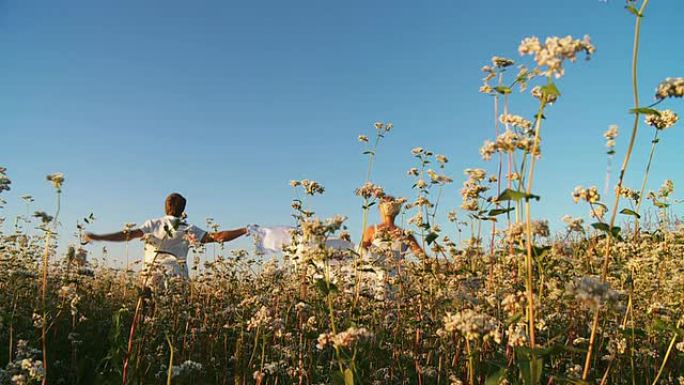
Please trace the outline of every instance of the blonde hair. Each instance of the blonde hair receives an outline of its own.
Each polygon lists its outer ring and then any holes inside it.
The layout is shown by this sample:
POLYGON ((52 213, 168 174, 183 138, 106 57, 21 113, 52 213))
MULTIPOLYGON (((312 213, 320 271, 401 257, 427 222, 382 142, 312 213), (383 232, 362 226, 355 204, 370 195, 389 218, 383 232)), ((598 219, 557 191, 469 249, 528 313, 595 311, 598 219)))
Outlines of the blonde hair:
POLYGON ((378 206, 380 213, 385 216, 396 217, 401 211, 402 206, 405 200, 403 198, 397 199, 391 196, 385 195, 381 200, 378 206))

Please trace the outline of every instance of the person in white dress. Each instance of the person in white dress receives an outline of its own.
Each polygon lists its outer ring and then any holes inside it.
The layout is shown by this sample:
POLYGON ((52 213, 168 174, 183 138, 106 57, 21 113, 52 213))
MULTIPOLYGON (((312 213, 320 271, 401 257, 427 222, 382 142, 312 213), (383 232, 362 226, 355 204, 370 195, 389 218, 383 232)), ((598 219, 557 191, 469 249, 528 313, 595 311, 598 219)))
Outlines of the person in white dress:
MULTIPOLYGON (((366 261, 372 266, 379 266, 383 269, 375 272, 376 278, 375 282, 381 282, 394 277, 401 273, 401 267, 405 260, 406 255, 410 252, 417 257, 421 258, 425 256, 425 252, 413 236, 395 224, 395 219, 400 212, 404 201, 390 196, 384 196, 378 205, 381 223, 366 228, 361 245, 364 252, 366 261)), ((382 286, 376 285, 376 291, 384 292, 386 288, 386 282, 382 286)))
POLYGON ((106 241, 121 242, 141 238, 144 242, 144 260, 141 275, 143 286, 157 286, 163 277, 179 277, 183 279, 188 279, 187 256, 190 246, 195 243, 227 242, 249 233, 246 227, 226 231, 208 232, 185 221, 184 212, 187 200, 179 193, 172 193, 165 199, 165 211, 166 215, 160 218, 147 220, 142 226, 129 230, 106 234, 85 233, 84 242, 99 241, 106 241))

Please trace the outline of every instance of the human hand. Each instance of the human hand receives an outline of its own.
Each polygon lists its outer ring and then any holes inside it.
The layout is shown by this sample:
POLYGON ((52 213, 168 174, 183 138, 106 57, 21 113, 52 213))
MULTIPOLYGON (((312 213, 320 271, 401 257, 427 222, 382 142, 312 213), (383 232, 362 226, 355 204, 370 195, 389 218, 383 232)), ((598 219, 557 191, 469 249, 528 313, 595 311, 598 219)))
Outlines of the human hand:
POLYGON ((93 241, 97 240, 96 238, 97 236, 93 233, 89 232, 85 232, 81 237, 81 244, 84 245, 85 245, 93 241))
POLYGON ((259 226, 255 224, 249 224, 251 225, 247 225, 244 229, 245 231, 244 235, 248 236, 255 232, 256 232, 256 230, 259 226))

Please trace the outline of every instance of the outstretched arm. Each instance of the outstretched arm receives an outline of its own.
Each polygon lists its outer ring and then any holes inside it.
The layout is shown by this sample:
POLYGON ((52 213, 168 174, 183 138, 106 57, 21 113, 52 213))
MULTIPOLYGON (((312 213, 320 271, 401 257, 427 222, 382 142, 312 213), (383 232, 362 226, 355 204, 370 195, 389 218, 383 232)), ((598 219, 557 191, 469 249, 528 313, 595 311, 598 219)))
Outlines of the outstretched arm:
POLYGON ((363 237, 361 247, 367 250, 368 250, 372 243, 373 238, 375 234, 375 226, 368 226, 365 231, 363 237))
POLYGON ((130 231, 122 231, 114 233, 104 234, 95 234, 89 232, 85 233, 84 239, 86 242, 95 241, 106 241, 121 242, 139 238, 143 237, 144 234, 142 230, 138 229, 134 229, 130 231))
POLYGON ((412 253, 417 257, 422 257, 426 256, 426 253, 418 243, 413 235, 409 235, 408 238, 409 247, 410 247, 412 253))
POLYGON ((235 239, 243 235, 247 234, 247 228, 240 228, 238 229, 230 230, 210 233, 206 233, 201 242, 204 243, 217 242, 222 243, 230 241, 235 239))

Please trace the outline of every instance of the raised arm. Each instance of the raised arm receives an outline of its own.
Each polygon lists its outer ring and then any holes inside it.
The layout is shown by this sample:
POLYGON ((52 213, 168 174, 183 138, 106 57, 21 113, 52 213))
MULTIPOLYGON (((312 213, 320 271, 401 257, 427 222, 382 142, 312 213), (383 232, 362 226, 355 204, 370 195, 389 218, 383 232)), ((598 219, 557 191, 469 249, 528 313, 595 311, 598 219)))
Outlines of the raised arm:
POLYGON ((422 257, 426 256, 426 253, 418 243, 413 235, 409 235, 407 240, 412 253, 417 257, 422 257))
POLYGON ((142 230, 138 229, 134 229, 130 231, 122 231, 113 233, 105 234, 97 234, 86 232, 84 238, 86 242, 95 241, 104 241, 121 242, 139 238, 143 237, 144 234, 142 230))
POLYGON ((375 226, 369 226, 365 229, 361 245, 363 249, 369 250, 368 249, 372 243, 375 232, 375 226))
POLYGON ((227 242, 235 239, 248 233, 247 228, 241 228, 237 229, 210 233, 206 233, 201 242, 204 243, 218 242, 221 243, 227 242))

